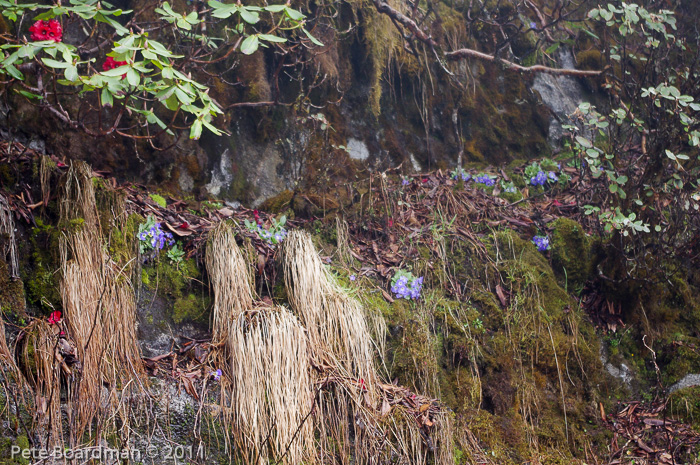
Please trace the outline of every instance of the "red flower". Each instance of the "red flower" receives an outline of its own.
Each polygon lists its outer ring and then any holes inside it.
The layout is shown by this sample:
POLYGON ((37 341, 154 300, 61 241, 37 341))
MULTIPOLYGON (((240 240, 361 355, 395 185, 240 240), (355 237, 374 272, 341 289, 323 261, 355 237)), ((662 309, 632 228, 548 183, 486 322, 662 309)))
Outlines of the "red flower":
POLYGON ((107 71, 113 69, 123 66, 127 64, 127 62, 123 61, 115 61, 113 57, 109 56, 108 56, 102 66, 103 71, 107 71))
POLYGON ((393 219, 389 218, 388 221, 388 225, 389 227, 393 227, 393 219))
POLYGON ((366 392, 367 390, 366 383, 365 385, 365 380, 362 378, 360 378, 359 381, 359 387, 361 391, 366 392))
POLYGON ((61 319, 62 316, 61 311, 55 310, 57 311, 52 312, 48 320, 49 325, 50 324, 56 324, 60 323, 61 319))
POLYGON ((62 28, 59 22, 54 19, 49 20, 38 20, 31 26, 29 30, 31 33, 31 41, 37 41, 52 40, 59 43, 62 39, 62 28))

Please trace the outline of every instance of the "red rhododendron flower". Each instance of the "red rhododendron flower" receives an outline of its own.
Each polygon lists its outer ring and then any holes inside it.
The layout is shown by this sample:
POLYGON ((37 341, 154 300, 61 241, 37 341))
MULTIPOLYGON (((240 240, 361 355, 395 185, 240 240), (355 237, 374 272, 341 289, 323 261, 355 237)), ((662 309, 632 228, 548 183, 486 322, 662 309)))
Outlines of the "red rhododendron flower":
POLYGON ((59 22, 54 19, 49 20, 38 20, 31 26, 29 30, 31 33, 31 41, 37 41, 52 40, 59 43, 62 39, 62 28, 59 22))
POLYGON ((127 62, 123 61, 115 61, 113 57, 109 56, 108 56, 102 66, 103 71, 107 71, 113 69, 123 66, 127 64, 127 62))
POLYGON ((48 320, 49 325, 50 324, 56 324, 60 323, 62 315, 61 313, 62 312, 57 310, 57 311, 52 312, 48 320))
MULTIPOLYGON (((126 65, 128 63, 125 61, 115 61, 113 57, 109 56, 108 56, 102 66, 104 72, 113 69, 126 65)), ((124 79, 126 77, 126 73, 121 76, 121 79, 124 79)))

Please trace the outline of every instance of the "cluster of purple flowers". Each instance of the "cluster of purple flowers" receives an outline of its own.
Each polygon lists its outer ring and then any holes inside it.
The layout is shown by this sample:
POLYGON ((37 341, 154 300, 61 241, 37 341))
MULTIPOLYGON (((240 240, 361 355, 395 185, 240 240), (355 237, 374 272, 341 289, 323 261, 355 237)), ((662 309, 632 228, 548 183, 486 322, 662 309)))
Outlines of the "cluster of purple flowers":
POLYGON ((495 184, 495 179, 494 179, 488 175, 484 174, 477 175, 474 179, 476 183, 484 184, 486 186, 494 186, 495 184))
POLYGON ((554 182, 558 181, 558 177, 556 173, 552 171, 546 173, 540 170, 537 175, 531 178, 530 184, 534 186, 544 186, 548 180, 554 182))
POLYGON ((276 231, 265 229, 258 223, 258 233, 261 239, 273 245, 281 243, 287 235, 288 233, 286 229, 280 226, 276 231))
POLYGON ((543 186, 547 181, 547 176, 545 172, 543 171, 539 171, 536 176, 532 177, 530 180, 530 184, 534 186, 539 186, 537 185, 543 186))
POLYGON ((460 179, 465 182, 467 182, 470 178, 471 180, 471 175, 464 170, 463 168, 459 167, 452 171, 451 176, 452 178, 456 180, 460 180, 460 179))
POLYGON ((545 252, 543 251, 549 250, 550 246, 549 239, 547 236, 534 236, 532 240, 532 241, 537 247, 537 249, 541 252, 545 252))
POLYGON ((151 228, 144 231, 137 235, 138 239, 144 243, 150 245, 150 248, 157 250, 161 250, 167 245, 171 246, 175 243, 173 237, 172 233, 163 231, 160 226, 160 223, 155 223, 151 228))
POLYGON ((410 299, 418 299, 420 296, 423 281, 423 277, 415 277, 404 274, 399 276, 391 287, 391 291, 395 294, 397 298, 410 299))

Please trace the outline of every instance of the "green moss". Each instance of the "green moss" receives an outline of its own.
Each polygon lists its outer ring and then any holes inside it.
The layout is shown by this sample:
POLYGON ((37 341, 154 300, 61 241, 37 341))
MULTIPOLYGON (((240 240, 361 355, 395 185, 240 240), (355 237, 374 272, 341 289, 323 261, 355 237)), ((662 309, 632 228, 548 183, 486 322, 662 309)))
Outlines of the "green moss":
POLYGON ((552 223, 553 232, 552 237, 552 266, 559 279, 563 280, 567 289, 574 289, 582 287, 590 275, 592 266, 591 241, 579 223, 566 218, 559 218, 552 223))
POLYGON ((0 316, 2 313, 13 316, 18 322, 25 317, 25 303, 24 288, 21 280, 11 279, 9 272, 9 266, 0 258, 0 316))
POLYGON ((2 163, 4 164, 0 164, 0 184, 9 188, 10 187, 16 185, 17 180, 16 175, 13 171, 10 164, 2 163))
POLYGON ((29 244, 19 243, 20 255, 26 257, 26 260, 22 260, 20 271, 24 283, 27 302, 33 307, 39 307, 48 313, 54 309, 60 309, 62 300, 60 293, 58 277, 59 259, 58 255, 60 230, 43 222, 40 218, 35 218, 36 227, 31 230, 29 237, 29 244))
POLYGON ((698 431, 700 431, 700 386, 695 386, 678 390, 672 393, 669 398, 669 411, 672 416, 679 419, 684 422, 689 423, 698 431))
POLYGON ((510 203, 513 203, 519 201, 523 199, 523 197, 522 193, 518 191, 519 192, 500 192, 499 197, 504 199, 510 203))
POLYGON ((136 255, 137 239, 137 235, 139 231, 139 225, 146 221, 140 214, 131 214, 127 219, 123 228, 114 228, 111 232, 109 243, 109 253, 113 260, 123 264, 128 262, 136 255))
POLYGON ((279 194, 267 200, 261 204, 260 209, 264 211, 268 211, 275 214, 284 212, 290 209, 292 205, 292 201, 294 196, 293 192, 289 190, 285 190, 279 194))
POLYGON ((604 58, 600 51, 596 50, 586 50, 576 54, 577 68, 583 70, 601 70, 604 65, 604 58))
POLYGON ((184 321, 196 321, 206 323, 208 319, 207 309, 209 305, 209 299, 206 297, 199 297, 192 293, 185 296, 174 301, 172 317, 176 324, 182 323, 184 321))
POLYGON ((30 463, 29 459, 25 459, 20 455, 15 455, 13 459, 12 449, 14 445, 22 451, 30 448, 28 437, 25 435, 19 435, 14 441, 8 437, 4 437, 0 439, 0 464, 7 465, 25 465, 30 463))
POLYGON ((185 259, 177 266, 173 264, 166 257, 162 256, 154 265, 144 267, 142 271, 146 274, 146 279, 142 274, 142 282, 153 289, 157 289, 159 294, 165 294, 176 299, 182 299, 190 287, 192 279, 200 279, 200 272, 194 259, 185 259))
POLYGON ((167 203, 165 198, 160 195, 153 193, 149 194, 149 196, 156 204, 163 208, 167 208, 167 203))

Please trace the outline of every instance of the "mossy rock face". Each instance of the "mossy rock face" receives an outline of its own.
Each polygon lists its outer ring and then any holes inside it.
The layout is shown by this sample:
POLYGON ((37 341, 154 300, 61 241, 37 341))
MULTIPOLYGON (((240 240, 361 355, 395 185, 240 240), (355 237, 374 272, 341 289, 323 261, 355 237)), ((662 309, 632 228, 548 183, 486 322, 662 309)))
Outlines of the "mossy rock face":
POLYGON ((264 211, 268 211, 275 214, 289 211, 294 212, 291 209, 294 196, 293 192, 289 190, 285 190, 279 194, 267 200, 260 205, 260 209, 264 211))
POLYGON ((700 431, 700 386, 695 386, 678 390, 672 393, 669 399, 669 404, 670 414, 674 417, 679 419, 684 422, 692 424, 697 431, 700 431))
POLYGON ((591 241, 581 226, 575 221, 565 218, 560 218, 552 223, 554 231, 552 235, 552 266, 558 278, 564 280, 567 288, 572 289, 582 287, 590 275, 592 263, 591 258, 591 241))
POLYGON ((172 315, 173 321, 177 324, 187 321, 194 321, 202 323, 207 323, 209 315, 207 311, 210 299, 206 296, 202 297, 191 293, 186 296, 176 300, 173 306, 173 311, 172 315))
POLYGON ((577 68, 584 70, 599 70, 603 68, 604 58, 600 51, 596 50, 586 50, 576 54, 577 68))
POLYGON ((29 464, 31 460, 22 457, 21 453, 13 455, 13 446, 19 447, 20 451, 27 450, 30 448, 30 444, 26 435, 19 435, 14 441, 8 437, 3 437, 0 441, 0 464, 7 465, 22 465, 29 464))
POLYGON ((9 268, 4 260, 0 259, 0 314, 6 313, 20 319, 24 315, 26 306, 22 281, 18 279, 11 279, 9 273, 9 268))

